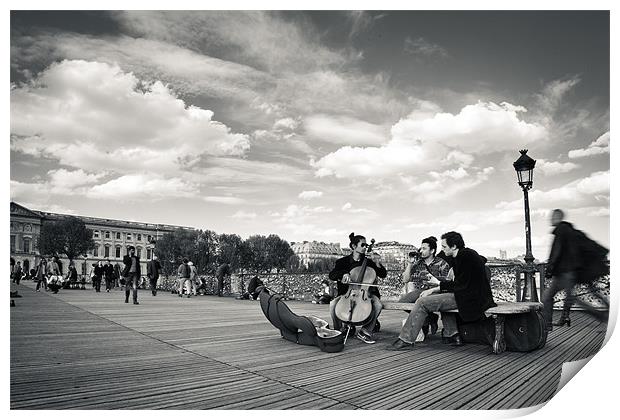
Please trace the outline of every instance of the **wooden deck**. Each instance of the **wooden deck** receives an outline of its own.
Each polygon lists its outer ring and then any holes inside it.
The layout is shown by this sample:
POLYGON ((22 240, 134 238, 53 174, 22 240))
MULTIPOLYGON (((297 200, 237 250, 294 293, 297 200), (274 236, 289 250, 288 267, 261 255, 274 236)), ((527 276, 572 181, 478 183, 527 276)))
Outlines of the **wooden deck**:
MULTIPOLYGON (((552 398, 559 380, 562 362, 588 357, 599 350, 607 328, 581 313, 574 313, 572 327, 557 328, 550 334, 546 348, 529 354, 507 352, 500 355, 492 355, 490 346, 468 345, 457 348, 443 345, 437 336, 430 337, 413 351, 393 352, 384 349, 397 335, 404 315, 398 311, 385 311, 381 316, 382 330, 375 345, 368 345, 351 338, 343 352, 332 354, 323 353, 316 347, 302 346, 283 340, 263 315, 257 302, 200 296, 188 299, 161 292, 154 298, 149 291, 139 290, 140 305, 124 304, 124 293, 117 291, 96 293, 92 290, 62 290, 56 295, 46 292, 35 293, 31 281, 19 286, 20 297, 11 311, 11 409, 503 409, 533 406, 552 398)), ((290 308, 298 314, 313 315, 329 320, 328 306, 290 301, 290 308)))

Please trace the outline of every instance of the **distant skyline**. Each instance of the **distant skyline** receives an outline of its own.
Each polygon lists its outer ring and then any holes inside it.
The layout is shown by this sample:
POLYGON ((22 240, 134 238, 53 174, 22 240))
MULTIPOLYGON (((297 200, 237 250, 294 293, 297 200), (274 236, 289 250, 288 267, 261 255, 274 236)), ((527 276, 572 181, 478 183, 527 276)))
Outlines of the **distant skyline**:
POLYGON ((530 198, 534 257, 546 260, 550 242, 548 214, 552 208, 564 208, 570 221, 601 243, 609 247, 609 99, 609 13, 605 11, 459 12, 418 11, 158 12, 40 12, 12 11, 11 18, 11 116, 10 197, 18 203, 37 210, 186 226, 242 235, 275 233, 288 241, 317 241, 346 243, 351 230, 379 240, 419 244, 422 238, 455 229, 463 234, 466 244, 486 255, 498 257, 500 248, 512 257, 524 253, 523 197, 512 164, 524 147, 537 162, 530 198))

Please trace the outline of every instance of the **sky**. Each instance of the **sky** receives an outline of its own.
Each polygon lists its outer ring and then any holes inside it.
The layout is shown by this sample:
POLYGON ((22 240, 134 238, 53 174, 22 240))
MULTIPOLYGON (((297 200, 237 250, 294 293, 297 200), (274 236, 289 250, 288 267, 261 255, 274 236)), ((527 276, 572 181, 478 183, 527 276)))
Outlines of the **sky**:
POLYGON ((70 214, 187 226, 247 236, 274 233, 290 242, 313 240, 346 244, 350 231, 381 240, 418 244, 424 237, 452 230, 462 232, 466 245, 487 256, 499 256, 500 248, 512 256, 525 253, 523 194, 512 165, 523 148, 537 161, 530 196, 533 255, 542 261, 548 257, 550 241, 549 211, 564 208, 568 220, 605 246, 609 246, 610 154, 610 32, 608 11, 387 11, 114 11, 12 11, 10 17, 10 198, 28 208, 70 214))

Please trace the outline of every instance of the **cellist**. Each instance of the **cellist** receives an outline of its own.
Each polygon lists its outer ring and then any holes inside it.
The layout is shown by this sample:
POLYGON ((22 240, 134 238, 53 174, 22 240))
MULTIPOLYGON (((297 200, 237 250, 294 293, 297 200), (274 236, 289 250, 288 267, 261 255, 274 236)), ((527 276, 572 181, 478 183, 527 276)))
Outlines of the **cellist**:
MULTIPOLYGON (((353 268, 361 266, 364 260, 368 244, 365 237, 361 235, 356 235, 352 232, 349 236, 350 243, 349 246, 352 250, 351 254, 337 260, 334 268, 329 274, 330 279, 337 282, 337 297, 330 302, 330 313, 333 323, 333 328, 337 330, 342 330, 343 324, 341 320, 336 316, 335 311, 336 305, 343 295, 347 293, 351 279, 349 274, 353 268)), ((365 343, 370 344, 375 343, 372 334, 377 320, 381 312, 382 306, 380 299, 380 293, 376 287, 370 287, 368 291, 372 305, 372 315, 368 323, 362 326, 356 333, 356 337, 365 343)), ((379 254, 376 254, 372 257, 376 260, 368 259, 367 266, 375 270, 376 274, 379 278, 385 278, 387 274, 386 268, 382 265, 379 254)))

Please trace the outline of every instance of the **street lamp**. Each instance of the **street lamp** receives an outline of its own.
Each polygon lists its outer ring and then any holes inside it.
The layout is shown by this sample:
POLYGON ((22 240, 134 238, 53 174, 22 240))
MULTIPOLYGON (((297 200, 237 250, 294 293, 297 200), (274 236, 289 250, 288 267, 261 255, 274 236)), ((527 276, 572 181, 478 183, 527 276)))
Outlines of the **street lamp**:
POLYGON ((534 259, 531 249, 531 229, 528 190, 532 189, 533 181, 533 172, 536 161, 527 155, 528 149, 520 150, 521 156, 513 164, 517 174, 519 186, 522 188, 524 195, 525 219, 526 243, 525 266, 522 271, 525 277, 525 282, 522 297, 517 292, 517 301, 523 301, 527 300, 537 302, 539 301, 536 287, 535 286, 534 277, 537 270, 533 263, 534 259))

